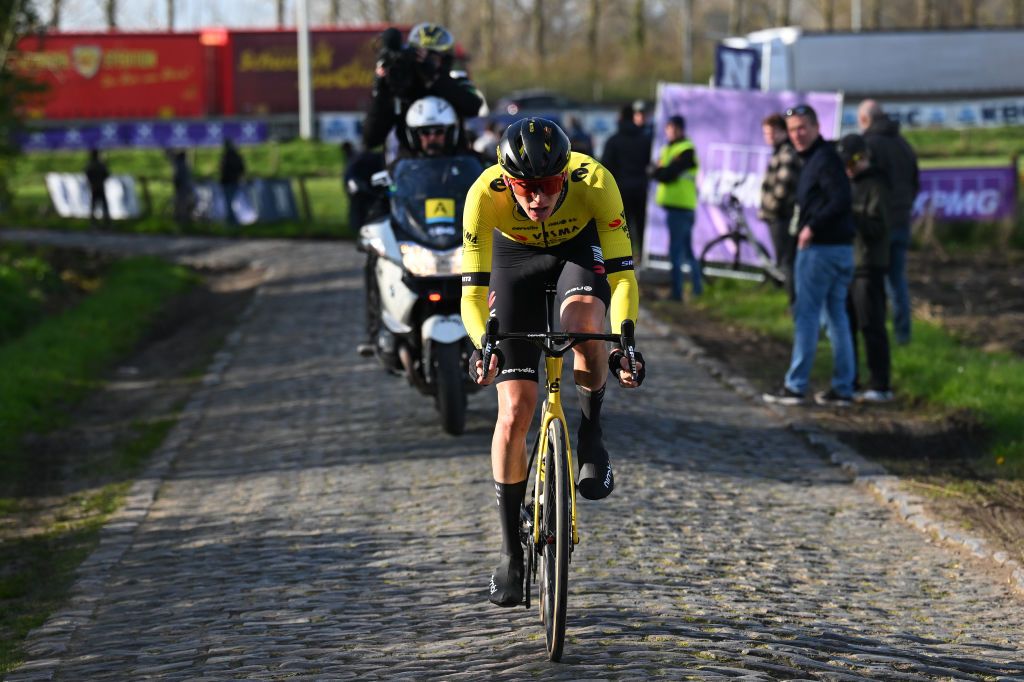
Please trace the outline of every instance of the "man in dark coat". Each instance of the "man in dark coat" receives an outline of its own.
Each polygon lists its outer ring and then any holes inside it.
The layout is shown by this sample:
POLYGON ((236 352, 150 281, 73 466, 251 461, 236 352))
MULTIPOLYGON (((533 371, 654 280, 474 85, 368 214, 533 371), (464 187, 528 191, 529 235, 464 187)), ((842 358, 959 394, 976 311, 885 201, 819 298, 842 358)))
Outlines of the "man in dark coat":
POLYGON ((648 186, 647 169, 650 159, 652 138, 645 126, 645 113, 642 107, 625 105, 620 112, 617 132, 610 136, 605 144, 601 162, 612 174, 619 188, 623 203, 626 221, 631 235, 635 259, 641 257, 645 224, 647 190, 648 186))
POLYGON ((100 208, 104 226, 108 226, 110 222, 110 213, 105 191, 105 182, 111 176, 108 167, 100 157, 98 150, 94 148, 90 150, 89 160, 85 170, 85 174, 90 188, 90 222, 92 226, 96 227, 96 208, 100 208))
POLYGON ((911 304, 906 269, 906 257, 911 235, 911 214, 919 189, 919 169, 916 154, 907 141, 900 135, 898 122, 886 116, 877 102, 869 99, 862 102, 858 109, 858 124, 862 131, 874 165, 886 178, 888 185, 888 212, 891 218, 890 241, 890 259, 887 280, 887 287, 893 303, 893 323, 895 340, 899 345, 909 343, 911 336, 911 304))
POLYGON ((842 138, 836 147, 852 185, 852 208, 856 229, 854 261, 855 267, 846 308, 850 317, 854 352, 855 385, 860 389, 857 355, 858 336, 863 336, 870 378, 866 389, 857 391, 854 398, 859 402, 887 402, 893 398, 890 383, 890 351, 886 326, 886 309, 885 276, 889 265, 888 194, 887 181, 871 163, 870 153, 863 137, 855 133, 842 138))
POLYGON ((238 221, 233 208, 233 201, 239 189, 240 184, 246 170, 244 161, 231 139, 224 139, 223 150, 220 162, 220 182, 223 191, 226 207, 226 220, 229 225, 237 225, 238 221))

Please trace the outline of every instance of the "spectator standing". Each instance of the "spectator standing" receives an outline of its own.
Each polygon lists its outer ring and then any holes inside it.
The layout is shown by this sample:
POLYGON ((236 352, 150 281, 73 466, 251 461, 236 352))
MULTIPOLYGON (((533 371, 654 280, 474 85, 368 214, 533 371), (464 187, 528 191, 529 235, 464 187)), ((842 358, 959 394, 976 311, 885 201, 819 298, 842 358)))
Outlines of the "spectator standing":
POLYGON ((693 296, 699 296, 702 292, 702 285, 700 267, 694 256, 691 242, 697 202, 696 176, 698 168, 695 146, 685 135, 685 119, 678 114, 669 117, 665 130, 667 141, 661 151, 660 162, 652 171, 651 175, 658 184, 656 195, 656 203, 665 209, 669 233, 669 253, 672 272, 670 298, 681 302, 683 290, 682 267, 684 260, 690 268, 693 296))
POLYGON ((855 230, 851 208, 851 188, 842 162, 833 147, 821 137, 816 113, 812 107, 802 104, 785 111, 788 135, 804 162, 797 188, 795 222, 801 226, 797 236, 797 255, 795 263, 796 295, 794 310, 794 341, 791 363, 781 387, 776 392, 764 394, 763 399, 769 403, 795 405, 807 403, 806 393, 817 347, 820 315, 824 305, 833 356, 831 389, 815 394, 815 402, 824 405, 847 406, 853 398, 854 362, 849 321, 846 310, 846 299, 853 272, 853 243, 855 230))
POLYGON ((182 228, 191 224, 193 210, 195 205, 193 176, 184 150, 177 150, 173 155, 172 159, 174 198, 174 219, 182 228))
POLYGON ((568 134, 570 141, 572 151, 582 153, 592 157, 594 152, 593 147, 593 143, 591 135, 587 133, 580 119, 575 116, 569 117, 569 130, 568 134))
POLYGON ((473 143, 473 149, 478 155, 485 166, 489 166, 495 164, 497 159, 496 152, 497 146, 500 136, 498 132, 499 126, 498 122, 491 118, 486 124, 484 131, 481 134, 473 143))
POLYGON ((643 103, 639 102, 640 107, 625 105, 620 112, 617 130, 605 143, 601 163, 611 172, 619 187, 623 202, 626 221, 631 237, 633 252, 636 259, 642 257, 648 183, 647 172, 651 151, 651 136, 645 125, 645 114, 643 103))
POLYGON ((85 173, 90 190, 90 208, 89 213, 91 226, 96 227, 96 208, 100 207, 104 227, 108 227, 110 223, 110 216, 109 207, 105 191, 105 182, 111 176, 108 167, 101 157, 97 149, 91 148, 89 154, 89 160, 85 169, 85 173))
POLYGON ((888 208, 887 185, 883 176, 871 163, 870 153, 863 137, 856 133, 842 137, 836 149, 844 164, 852 186, 852 209, 856 230, 854 255, 855 263, 854 275, 847 303, 853 341, 855 388, 860 388, 857 358, 858 332, 864 339, 870 379, 865 390, 856 392, 855 398, 859 402, 887 402, 893 398, 890 383, 890 351, 886 326, 886 304, 885 281, 889 260, 888 208))
POLYGON ((233 203, 246 170, 244 161, 231 139, 226 138, 223 143, 223 150, 220 162, 220 184, 222 188, 226 207, 226 220, 229 225, 237 225, 238 221, 233 208, 233 203))
POLYGON ((899 123, 886 116, 877 101, 869 99, 863 101, 858 108, 858 124, 862 132, 871 155, 872 163, 884 176, 888 185, 888 213, 891 218, 890 233, 890 258, 887 279, 887 288, 893 304, 893 325, 895 342, 901 345, 909 343, 911 338, 911 302, 906 267, 906 261, 911 235, 911 217, 913 206, 920 188, 918 161, 913 148, 900 134, 899 123))
POLYGON ((761 186, 761 197, 758 215, 770 227, 776 258, 776 262, 786 279, 785 283, 791 307, 795 299, 793 268, 796 252, 796 240, 790 229, 794 211, 796 192, 802 161, 789 139, 784 118, 776 112, 762 120, 762 130, 765 142, 772 147, 773 152, 761 186))

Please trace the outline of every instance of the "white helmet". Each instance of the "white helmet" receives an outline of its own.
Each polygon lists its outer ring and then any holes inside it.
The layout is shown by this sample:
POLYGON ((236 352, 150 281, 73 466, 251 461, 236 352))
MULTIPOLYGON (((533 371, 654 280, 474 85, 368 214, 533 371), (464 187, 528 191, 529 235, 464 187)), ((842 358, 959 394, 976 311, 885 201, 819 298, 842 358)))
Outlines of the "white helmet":
POLYGON ((405 118, 407 139, 412 149, 420 149, 417 128, 441 126, 445 127, 445 146, 447 153, 453 151, 458 140, 459 130, 459 121, 454 109, 448 101, 435 96, 428 96, 417 100, 410 105, 405 118))

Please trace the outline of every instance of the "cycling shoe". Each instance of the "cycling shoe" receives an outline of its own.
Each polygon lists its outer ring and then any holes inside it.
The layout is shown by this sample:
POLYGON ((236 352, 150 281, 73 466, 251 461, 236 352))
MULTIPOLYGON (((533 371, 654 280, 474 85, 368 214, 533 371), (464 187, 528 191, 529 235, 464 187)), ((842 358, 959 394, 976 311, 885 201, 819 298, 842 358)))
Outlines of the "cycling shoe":
POLYGON ((523 558, 502 554, 499 563, 490 579, 489 590, 490 594, 489 598, 492 603, 504 607, 512 607, 520 605, 523 601, 523 581, 524 575, 523 558))
POLYGON ((579 434, 578 456, 581 464, 577 483, 579 492, 583 497, 589 500, 597 500, 602 499, 610 495, 614 488, 614 475, 609 459, 609 454, 603 444, 600 430, 595 433, 591 433, 581 430, 579 434))

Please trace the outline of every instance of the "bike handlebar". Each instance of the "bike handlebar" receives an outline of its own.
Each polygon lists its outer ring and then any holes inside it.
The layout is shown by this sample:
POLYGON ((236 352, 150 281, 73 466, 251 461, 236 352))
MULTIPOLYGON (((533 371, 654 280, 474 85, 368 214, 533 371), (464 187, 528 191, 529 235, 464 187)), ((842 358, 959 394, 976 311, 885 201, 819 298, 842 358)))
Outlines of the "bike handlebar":
POLYGON ((493 317, 488 320, 482 344, 482 361, 485 374, 490 364, 490 358, 498 341, 511 339, 531 342, 540 349, 545 355, 560 356, 580 343, 595 340, 619 343, 628 361, 630 373, 637 377, 637 370, 635 354, 635 323, 631 320, 627 319, 622 322, 620 335, 576 332, 518 332, 500 333, 498 319, 493 317))

